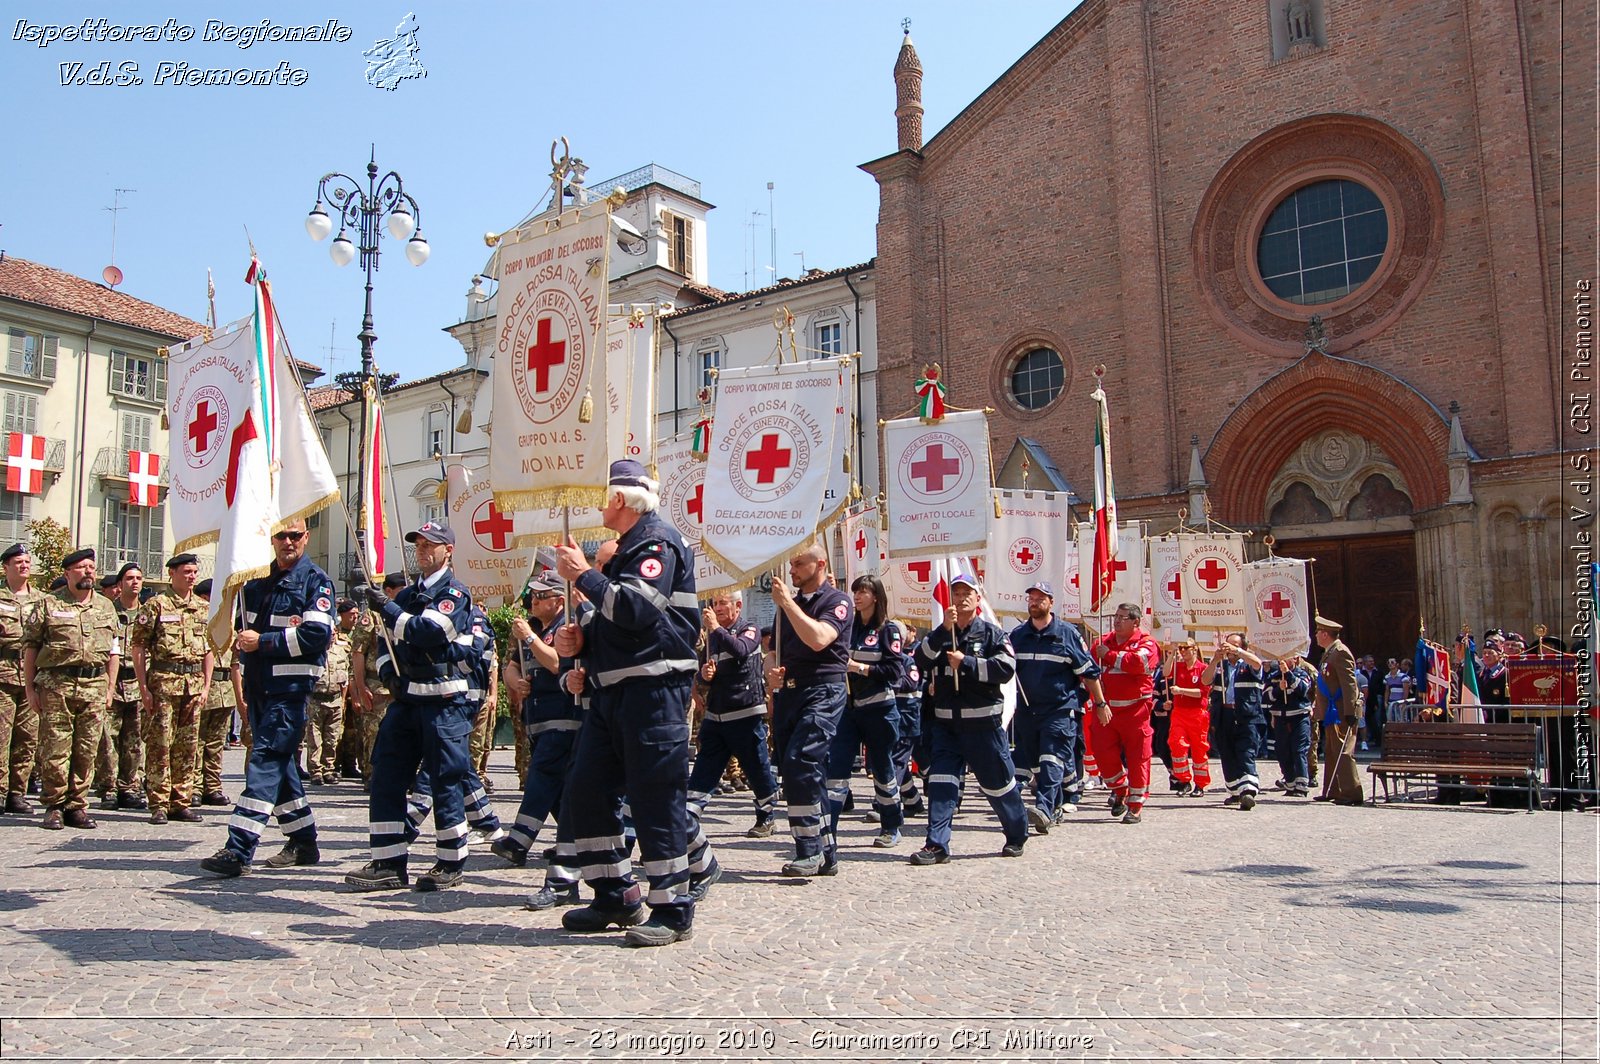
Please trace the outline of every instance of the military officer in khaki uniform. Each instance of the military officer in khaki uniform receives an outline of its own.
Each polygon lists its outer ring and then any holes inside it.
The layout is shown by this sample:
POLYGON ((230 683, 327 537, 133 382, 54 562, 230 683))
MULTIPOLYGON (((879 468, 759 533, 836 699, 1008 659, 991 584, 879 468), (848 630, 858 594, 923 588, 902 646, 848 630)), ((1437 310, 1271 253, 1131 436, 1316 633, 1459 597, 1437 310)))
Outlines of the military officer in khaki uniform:
POLYGON ((122 652, 117 615, 110 602, 96 592, 94 549, 84 548, 67 554, 63 560, 65 587, 41 600, 26 616, 23 633, 23 670, 31 704, 40 717, 41 799, 47 810, 42 826, 57 831, 64 826, 93 829, 97 825, 87 812, 88 789, 122 652))
POLYGON ((193 810, 193 783, 198 755, 200 713, 208 696, 214 661, 206 630, 208 604, 194 592, 199 567, 195 555, 186 553, 174 556, 166 563, 172 591, 151 598, 135 616, 129 637, 145 713, 146 773, 150 823, 200 822, 201 816, 193 810))
POLYGON ((346 690, 351 676, 351 630, 357 613, 353 608, 347 613, 341 609, 328 648, 323 672, 313 687, 309 701, 305 745, 306 777, 312 785, 332 784, 338 781, 337 754, 339 743, 344 731, 346 690))
MULTIPOLYGON (((104 800, 103 809, 144 809, 146 803, 138 792, 138 780, 144 761, 140 716, 140 692, 131 657, 125 653, 121 658, 101 744, 96 777, 96 789, 104 800)), ((140 566, 129 561, 117 573, 101 581, 112 580, 110 599, 120 622, 119 638, 128 646, 128 628, 139 609, 144 577, 140 566)))
MULTIPOLYGON (((352 712, 349 724, 358 733, 356 744, 357 762, 364 782, 370 790, 372 771, 372 754, 379 726, 391 701, 390 692, 380 679, 377 661, 382 653, 381 637, 377 634, 380 622, 371 610, 360 611, 351 637, 352 659, 351 673, 353 681, 350 687, 352 712)), ((398 573, 389 573, 383 583, 383 591, 391 600, 407 585, 405 575, 398 573)))
MULTIPOLYGON (((233 654, 231 649, 224 654, 214 656, 211 685, 206 703, 201 712, 199 731, 200 756, 193 788, 201 796, 199 804, 209 806, 232 806, 232 798, 222 790, 221 777, 222 758, 233 715, 238 704, 233 673, 233 654)), ((212 587, 211 577, 195 584, 195 593, 209 605, 212 587)))
POLYGON ((31 586, 32 558, 24 544, 15 543, 0 553, 0 565, 4 571, 4 580, 0 582, 0 781, 7 784, 5 813, 30 816, 34 811, 26 796, 28 780, 33 770, 38 740, 38 714, 27 699, 22 666, 22 638, 24 614, 42 595, 31 586))

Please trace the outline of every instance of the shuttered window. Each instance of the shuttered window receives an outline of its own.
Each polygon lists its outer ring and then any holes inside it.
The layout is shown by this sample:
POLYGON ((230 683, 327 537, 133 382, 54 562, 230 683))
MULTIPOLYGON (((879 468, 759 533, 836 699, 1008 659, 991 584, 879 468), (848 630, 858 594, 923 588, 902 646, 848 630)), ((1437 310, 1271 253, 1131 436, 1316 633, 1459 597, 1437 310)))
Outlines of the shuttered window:
POLYGON ((5 367, 8 374, 46 381, 55 380, 58 348, 58 338, 13 328, 9 332, 5 367))

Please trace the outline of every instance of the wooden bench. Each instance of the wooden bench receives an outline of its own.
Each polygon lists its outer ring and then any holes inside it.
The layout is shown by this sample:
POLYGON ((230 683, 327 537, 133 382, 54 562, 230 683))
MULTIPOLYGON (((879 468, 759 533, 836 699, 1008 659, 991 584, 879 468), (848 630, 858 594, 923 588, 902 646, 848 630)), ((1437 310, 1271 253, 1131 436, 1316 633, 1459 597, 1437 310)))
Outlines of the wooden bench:
MULTIPOLYGON (((1375 783, 1382 781, 1385 803, 1392 800, 1389 783, 1391 777, 1404 781, 1431 777, 1443 783, 1483 790, 1526 790, 1529 814, 1535 810, 1539 797, 1537 758, 1537 727, 1532 724, 1411 723, 1395 721, 1384 727, 1382 757, 1366 766, 1375 783)), ((1377 799, 1375 786, 1372 801, 1377 799)))

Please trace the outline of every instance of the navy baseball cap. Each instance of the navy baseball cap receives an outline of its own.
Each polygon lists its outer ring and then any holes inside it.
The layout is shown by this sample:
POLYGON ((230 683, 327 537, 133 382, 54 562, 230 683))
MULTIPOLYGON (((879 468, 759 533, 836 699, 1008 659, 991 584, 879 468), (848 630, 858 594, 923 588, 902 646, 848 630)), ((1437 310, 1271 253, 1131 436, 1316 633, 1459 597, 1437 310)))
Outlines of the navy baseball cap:
POLYGON ((969 573, 961 571, 953 575, 950 580, 950 586, 953 587, 959 584, 963 584, 976 590, 979 586, 975 577, 969 573))
POLYGON ((1031 584, 1024 590, 1027 592, 1037 591, 1046 596, 1052 599, 1056 596, 1051 584, 1047 581, 1040 580, 1031 584))
POLYGON ((455 545, 456 540, 453 531, 448 527, 429 520, 416 530, 406 534, 405 541, 415 544, 420 538, 436 544, 455 545))
POLYGON ((633 460, 618 460, 610 464, 608 486, 617 487, 648 487, 648 472, 642 464, 633 460))

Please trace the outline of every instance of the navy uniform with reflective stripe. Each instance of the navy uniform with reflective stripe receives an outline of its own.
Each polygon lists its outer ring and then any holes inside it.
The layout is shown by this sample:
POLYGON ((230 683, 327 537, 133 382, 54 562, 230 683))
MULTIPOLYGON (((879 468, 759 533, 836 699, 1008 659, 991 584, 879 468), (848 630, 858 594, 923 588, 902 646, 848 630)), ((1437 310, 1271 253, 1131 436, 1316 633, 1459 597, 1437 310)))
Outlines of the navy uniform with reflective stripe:
POLYGON ((1007 843, 1023 844, 1027 837, 1026 816, 1002 722, 1002 685, 1016 673, 1014 650, 997 625, 975 616, 966 628, 934 627, 919 648, 919 657, 931 674, 927 698, 931 702, 932 760, 927 785, 929 812, 928 843, 948 851, 953 817, 968 767, 1001 821, 1007 843), (957 669, 949 665, 948 650, 957 649, 965 656, 957 669))
POLYGON ((1315 674, 1308 665, 1301 664, 1284 674, 1275 661, 1267 664, 1263 676, 1263 702, 1271 718, 1278 762, 1286 789, 1305 792, 1309 789, 1309 755, 1312 741, 1311 720, 1315 674))
POLYGON ((1013 723, 1017 779, 1025 781, 1031 774, 1036 808, 1053 819, 1066 791, 1078 785, 1074 751, 1080 711, 1090 702, 1083 680, 1097 679, 1102 671, 1091 658, 1077 628, 1052 615, 1043 629, 1026 620, 1011 631, 1010 638, 1015 656, 1018 699, 1013 723))
POLYGON ((781 664, 786 673, 782 690, 774 692, 774 749, 780 753, 780 774, 790 828, 795 841, 797 859, 807 859, 823 852, 831 862, 835 849, 832 833, 824 834, 822 826, 829 754, 845 706, 849 634, 854 620, 853 600, 837 588, 825 583, 811 595, 795 595, 795 602, 805 615, 835 628, 838 636, 820 651, 813 651, 780 613, 776 619, 781 664))
POLYGON ((693 903, 688 894, 691 873, 701 874, 710 858, 707 846, 693 863, 686 842, 690 828, 686 802, 689 750, 688 709, 700 620, 691 553, 681 536, 653 511, 643 515, 619 538, 617 552, 602 570, 587 569, 574 586, 596 607, 583 641, 582 662, 592 689, 590 713, 581 732, 567 791, 563 819, 570 815, 579 866, 596 895, 595 906, 613 909, 637 905, 641 893, 628 858, 617 799, 625 793, 632 809, 642 865, 650 887, 645 898, 659 923, 681 930, 692 923, 693 903))
POLYGON ((893 759, 897 776, 900 782, 900 799, 903 812, 917 812, 922 804, 915 777, 911 769, 914 752, 921 734, 922 694, 921 671, 915 657, 916 645, 908 643, 902 650, 903 669, 901 682, 895 687, 899 721, 893 759))
POLYGON ((316 840, 315 821, 300 779, 297 758, 305 727, 307 698, 323 671, 327 649, 332 640, 334 589, 329 576, 304 556, 291 569, 246 582, 243 589, 240 627, 260 633, 258 650, 238 654, 252 735, 245 785, 230 821, 227 849, 249 864, 269 815, 276 817, 280 828, 295 842, 310 843, 316 840))
POLYGON ((408 857, 406 792, 422 768, 432 785, 437 863, 448 868, 458 868, 468 856, 463 791, 470 769, 469 737, 474 723, 469 693, 484 650, 473 630, 474 609, 470 594, 446 565, 430 577, 412 583, 380 609, 393 651, 380 634, 376 643, 380 676, 393 693, 393 702, 380 725, 373 755, 374 770, 369 806, 369 832, 373 860, 404 869, 408 857))
POLYGON ((776 806, 777 786, 767 746, 766 695, 762 666, 761 637, 757 623, 739 618, 730 626, 719 626, 707 634, 704 659, 716 667, 707 686, 705 712, 699 731, 699 746, 688 786, 688 801, 692 813, 701 815, 731 758, 737 758, 751 785, 757 816, 770 818, 776 806))
POLYGON ((899 738, 900 713, 895 691, 905 680, 905 635, 899 624, 890 619, 876 625, 863 623, 858 613, 850 630, 849 659, 868 668, 867 674, 849 673, 847 704, 831 746, 827 785, 830 808, 831 835, 837 836, 837 824, 849 791, 849 781, 857 749, 866 746, 866 766, 874 782, 873 805, 884 833, 897 832, 903 822, 899 780, 893 757, 899 738))
MULTIPOLYGON (((476 721, 480 712, 495 713, 495 707, 484 707, 491 674, 496 666, 495 638, 491 622, 475 602, 470 616, 474 655, 471 661, 467 697, 469 717, 476 721)), ((470 757, 470 737, 469 733, 469 761, 462 787, 465 819, 471 829, 494 833, 500 829, 500 822, 490 803, 486 789, 470 757)), ((408 805, 407 842, 415 841, 433 805, 433 787, 425 766, 418 770, 408 805)))
POLYGON ((1261 672, 1242 660, 1224 660, 1216 666, 1211 684, 1210 707, 1215 727, 1225 783, 1232 796, 1257 795, 1260 786, 1256 762, 1256 754, 1262 717, 1261 711, 1262 685, 1261 672), (1229 698, 1230 683, 1232 691, 1231 702, 1229 698))
MULTIPOLYGON (((504 844, 524 856, 537 839, 547 817, 559 810, 561 793, 570 770, 577 733, 582 721, 579 701, 562 687, 560 675, 543 667, 530 651, 520 650, 518 661, 530 690, 521 708, 530 752, 519 811, 504 844)), ((545 643, 553 642, 555 632, 566 622, 565 613, 558 613, 547 627, 531 616, 527 620, 536 637, 545 643)))

